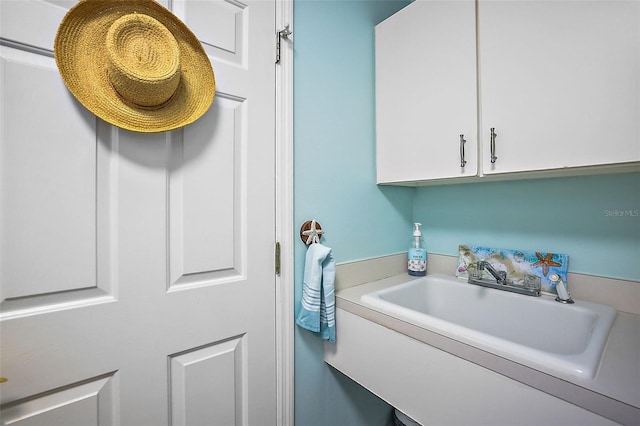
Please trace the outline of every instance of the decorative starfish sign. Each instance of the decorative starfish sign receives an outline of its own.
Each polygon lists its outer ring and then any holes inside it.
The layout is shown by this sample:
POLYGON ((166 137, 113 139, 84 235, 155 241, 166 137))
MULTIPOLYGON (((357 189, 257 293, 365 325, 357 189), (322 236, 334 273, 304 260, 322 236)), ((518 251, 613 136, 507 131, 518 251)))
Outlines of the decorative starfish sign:
POLYGON ((303 236, 306 236, 307 238, 305 242, 308 245, 312 243, 319 243, 320 237, 323 233, 322 229, 318 228, 317 228, 315 219, 311 221, 310 229, 302 232, 303 236))
POLYGON ((553 267, 558 267, 562 266, 561 264, 552 260, 553 253, 548 253, 543 257, 541 253, 535 252, 538 261, 532 264, 532 267, 538 267, 538 266, 542 267, 542 271, 544 276, 548 274, 550 267, 555 266, 553 267))

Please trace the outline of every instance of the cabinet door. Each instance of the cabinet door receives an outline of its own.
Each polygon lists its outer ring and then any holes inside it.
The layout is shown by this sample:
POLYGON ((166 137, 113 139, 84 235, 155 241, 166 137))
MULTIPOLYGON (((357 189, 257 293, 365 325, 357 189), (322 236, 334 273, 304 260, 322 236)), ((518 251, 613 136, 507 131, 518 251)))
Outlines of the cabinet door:
POLYGON ((478 0, 479 52, 482 162, 484 174, 499 173, 611 164, 640 161, 640 2, 612 0, 602 1, 548 1, 478 0), (495 141, 497 160, 492 164, 490 158, 490 128, 497 133, 495 141))
POLYGON ((417 0, 376 27, 377 181, 381 183, 473 176, 477 174, 477 122, 476 81, 475 4, 473 0, 451 1, 417 0), (461 168, 460 147, 460 135, 464 135, 466 164, 461 168))

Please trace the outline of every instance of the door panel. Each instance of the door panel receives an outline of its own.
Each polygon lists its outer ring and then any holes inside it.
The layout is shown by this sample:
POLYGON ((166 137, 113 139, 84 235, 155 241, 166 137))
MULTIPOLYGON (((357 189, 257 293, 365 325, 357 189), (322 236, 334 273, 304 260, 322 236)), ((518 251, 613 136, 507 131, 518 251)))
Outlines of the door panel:
POLYGON ((53 58, 2 46, 1 73, 3 85, 2 137, 0 178, 3 186, 1 205, 2 221, 1 293, 3 298, 16 298, 96 286, 96 152, 95 121, 88 113, 78 112, 75 120, 69 120, 67 111, 75 111, 75 104, 60 80, 53 58))
POLYGON ((176 162, 170 173, 170 226, 171 286, 189 284, 211 279, 238 277, 243 274, 241 253, 244 245, 242 230, 246 228, 246 221, 242 219, 243 199, 243 182, 247 181, 243 174, 243 129, 246 118, 246 104, 241 100, 218 93, 214 106, 207 114, 208 120, 198 121, 184 130, 184 139, 172 144, 172 160, 176 162), (210 187, 203 191, 200 187, 200 182, 226 182, 224 186, 210 187))
MULTIPOLYGON (((44 311, 112 299, 113 290, 111 251, 112 237, 109 230, 111 220, 109 186, 113 171, 109 164, 110 153, 97 141, 95 117, 79 105, 68 92, 60 78, 51 52, 32 48, 3 38, 8 35, 2 27, 3 44, 0 48, 0 83, 2 87, 0 106, 0 303, 0 318, 5 319, 34 311, 44 311)), ((5 7, 16 2, 1 2, 3 17, 8 13, 5 7)), ((44 9, 49 11, 49 5, 44 3, 44 9)))
POLYGON ((247 59, 249 12, 250 8, 245 4, 238 1, 226 1, 208 0, 198 1, 174 0, 174 13, 187 23, 200 40, 206 52, 217 60, 238 66, 246 67, 247 59))
POLYGON ((111 374, 104 377, 94 378, 21 401, 12 404, 3 410, 3 424, 21 426, 56 425, 74 426, 109 425, 115 424, 114 420, 115 402, 114 393, 117 392, 114 378, 111 374))
POLYGON ((24 1, 18 0, 1 0, 0 5, 0 34, 3 39, 16 42, 25 47, 36 48, 51 52, 53 51, 53 43, 58 25, 68 10, 77 1, 71 0, 50 1, 28 0, 24 1))
POLYGON ((182 425, 215 424, 223 425, 243 424, 246 417, 247 403, 244 383, 246 378, 245 338, 241 336, 172 356, 170 360, 171 394, 171 418, 173 426, 182 425), (209 395, 217 395, 214 400, 209 395))
POLYGON ((87 112, 67 91, 58 74, 51 50, 54 35, 68 1, 0 1, 3 22, 25 21, 1 29, 0 170, 0 297, 1 376, 9 379, 0 385, 0 419, 18 424, 110 424, 135 425, 190 424, 275 424, 275 278, 272 266, 275 235, 274 146, 275 69, 273 64, 274 2, 174 1, 175 12, 201 38, 215 70, 217 95, 212 107, 201 119, 186 128, 159 134, 140 134, 115 128, 87 112))

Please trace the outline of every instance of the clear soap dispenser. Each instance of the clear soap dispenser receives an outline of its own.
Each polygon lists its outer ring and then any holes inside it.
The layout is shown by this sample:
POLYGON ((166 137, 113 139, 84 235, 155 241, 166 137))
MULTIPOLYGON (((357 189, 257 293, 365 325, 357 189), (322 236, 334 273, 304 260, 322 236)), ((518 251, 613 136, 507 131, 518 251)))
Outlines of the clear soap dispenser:
POLYGON ((427 254, 425 249, 421 231, 420 229, 421 223, 414 223, 414 229, 412 241, 408 251, 408 274, 414 276, 425 276, 427 267, 427 254))

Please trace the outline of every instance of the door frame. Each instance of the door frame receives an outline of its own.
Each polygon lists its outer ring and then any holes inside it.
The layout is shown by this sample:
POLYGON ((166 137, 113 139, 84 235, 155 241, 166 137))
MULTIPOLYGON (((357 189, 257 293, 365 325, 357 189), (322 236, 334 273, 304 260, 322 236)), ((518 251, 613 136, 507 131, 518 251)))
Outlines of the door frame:
MULTIPOLYGON (((280 52, 280 62, 276 65, 275 154, 276 201, 275 224, 276 241, 281 245, 281 261, 280 274, 275 278, 276 306, 275 317, 276 329, 276 385, 277 425, 293 426, 294 422, 294 296, 293 253, 294 236, 293 205, 293 48, 292 36, 282 40, 280 52)), ((274 41, 278 31, 288 25, 293 30, 293 0, 275 0, 276 15, 274 41)))

